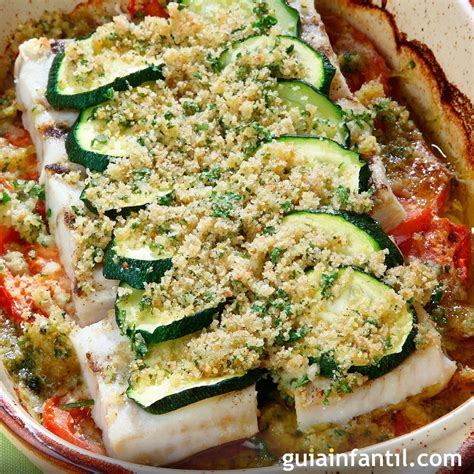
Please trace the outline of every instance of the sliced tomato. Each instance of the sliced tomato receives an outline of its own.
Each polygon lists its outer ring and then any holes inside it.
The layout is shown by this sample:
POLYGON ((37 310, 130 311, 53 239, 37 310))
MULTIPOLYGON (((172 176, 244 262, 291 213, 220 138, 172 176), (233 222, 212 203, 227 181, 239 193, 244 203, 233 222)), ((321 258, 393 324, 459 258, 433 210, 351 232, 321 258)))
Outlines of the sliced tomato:
POLYGON ((5 135, 10 144, 15 145, 13 146, 25 148, 33 144, 30 136, 28 132, 23 128, 15 128, 14 130, 10 131, 5 135))
POLYGON ((19 300, 14 297, 7 287, 0 285, 0 306, 5 312, 8 318, 13 322, 18 324, 25 321, 24 314, 31 309, 30 305, 24 300, 20 302, 19 300))
POLYGON ((395 239, 398 245, 403 245, 403 243, 411 238, 415 234, 427 230, 430 226, 433 219, 443 208, 448 198, 448 183, 447 179, 440 179, 438 185, 428 189, 424 189, 420 186, 411 197, 400 196, 400 193, 396 193, 399 201, 407 212, 407 218, 399 224, 396 228, 391 230, 390 233, 395 239))
POLYGON ((41 216, 42 219, 45 224, 46 226, 48 222, 47 223, 46 209, 45 202, 44 200, 38 200, 35 207, 34 211, 41 216))
POLYGON ((20 244, 23 242, 21 238, 19 233, 15 230, 2 225, 0 225, 0 255, 3 255, 7 249, 6 247, 10 244, 14 243, 16 244, 20 244))
POLYGON ((51 277, 55 276, 59 278, 63 273, 58 248, 55 246, 46 247, 36 244, 31 244, 24 247, 23 252, 31 273, 32 275, 43 273, 48 262, 54 262, 59 265, 57 273, 53 274, 49 271, 47 276, 51 277), (31 252, 32 249, 34 253, 31 252))
MULTIPOLYGON (((6 314, 13 322, 18 323, 25 321, 24 314, 32 310, 31 301, 29 301, 25 298, 17 298, 18 293, 15 289, 15 279, 8 270, 4 268, 0 273, 0 307, 4 310, 6 314)), ((0 255, 4 254, 12 244, 21 245, 23 242, 19 234, 16 230, 4 226, 0 226, 0 255)))
POLYGON ((441 265, 443 271, 441 277, 448 285, 454 286, 458 282, 467 287, 470 281, 471 257, 471 231, 467 226, 460 224, 455 224, 446 218, 434 217, 428 228, 417 235, 403 242, 400 247, 405 256, 410 256, 417 257, 424 261, 429 261, 441 265))
MULTIPOLYGON (((15 169, 21 173, 21 179, 30 180, 38 180, 39 178, 37 158, 32 147, 31 153, 17 161, 11 163, 7 166, 7 170, 15 169)), ((10 130, 3 136, 8 140, 11 145, 21 148, 27 148, 33 145, 30 135, 24 128, 15 127, 10 130)))
POLYGON ((396 436, 400 436, 408 432, 409 431, 408 424, 408 423, 402 411, 396 411, 394 414, 395 419, 394 426, 394 435, 396 436))
POLYGON ((154 16, 166 18, 169 16, 166 10, 158 1, 159 0, 150 0, 150 1, 145 4, 144 3, 143 10, 147 16, 154 16))
POLYGON ((67 410, 61 408, 61 397, 54 397, 47 400, 43 407, 43 425, 50 431, 65 440, 73 444, 82 448, 96 453, 105 454, 104 447, 97 436, 98 429, 95 428, 96 432, 92 438, 91 433, 91 428, 95 426, 91 416, 91 411, 89 407, 69 409, 67 410))
POLYGON ((131 18, 134 19, 136 14, 136 0, 130 0, 128 5, 127 8, 131 18))
POLYGON ((414 149, 406 146, 406 139, 398 136, 392 120, 383 122, 379 130, 382 134, 383 140, 387 142, 386 158, 384 162, 387 174, 392 190, 407 213, 407 218, 390 232, 399 245, 408 240, 416 233, 427 230, 435 216, 441 213, 449 197, 450 176, 444 165, 423 140, 418 142, 414 149))
POLYGON ((383 58, 378 52, 374 45, 365 34, 356 29, 341 17, 332 15, 324 15, 323 19, 334 50, 338 56, 341 70, 352 92, 359 90, 362 85, 372 80, 379 79, 383 85, 386 92, 389 93, 389 85, 390 71, 383 58))
POLYGON ((132 19, 137 18, 138 14, 141 13, 148 16, 154 16, 166 18, 169 16, 165 8, 160 4, 158 0, 150 0, 146 2, 138 10, 136 0, 130 0, 127 8, 132 19))
POLYGON ((41 282, 42 286, 46 285, 51 290, 51 294, 55 294, 56 289, 60 287, 67 292, 69 285, 64 273, 57 246, 44 247, 39 244, 29 244, 21 239, 20 235, 16 230, 0 225, 0 256, 4 255, 9 249, 21 252, 28 265, 28 269, 20 275, 13 275, 6 267, 0 271, 0 305, 10 319, 16 323, 27 321, 27 315, 34 313, 48 317, 43 308, 37 304, 31 295, 38 282, 38 275, 42 276, 46 270, 48 280, 41 282), (55 267, 47 266, 51 262, 57 263, 55 267))
POLYGON ((36 154, 32 153, 34 154, 29 155, 27 161, 23 167, 23 171, 22 176, 23 179, 28 180, 38 181, 40 176, 38 169, 38 164, 36 154))
POLYGON ((20 323, 29 320, 27 315, 34 312, 45 316, 45 313, 35 303, 29 294, 21 277, 19 276, 14 276, 5 268, 0 274, 0 305, 4 310, 9 318, 16 323, 20 323))
POLYGON ((131 18, 134 19, 136 14, 136 0, 130 0, 128 5, 127 8, 131 18))

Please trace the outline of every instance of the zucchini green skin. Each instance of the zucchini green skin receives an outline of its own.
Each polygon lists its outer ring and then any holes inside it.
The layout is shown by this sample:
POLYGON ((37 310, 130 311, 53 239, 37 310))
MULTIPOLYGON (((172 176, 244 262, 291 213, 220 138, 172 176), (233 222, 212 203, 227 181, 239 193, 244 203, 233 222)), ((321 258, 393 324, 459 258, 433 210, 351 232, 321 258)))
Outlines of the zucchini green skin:
MULTIPOLYGON (((417 321, 416 312, 411 304, 408 308, 411 314, 413 323, 412 329, 406 338, 400 351, 382 357, 376 364, 364 366, 351 366, 347 372, 352 373, 356 372, 366 376, 370 379, 374 379, 382 376, 388 373, 394 369, 410 356, 416 348, 415 340, 417 333, 417 321)), ((335 378, 340 373, 340 369, 331 352, 327 352, 318 357, 309 357, 309 364, 320 363, 320 375, 324 377, 335 378)), ((366 274, 371 278, 381 283, 385 286, 391 288, 390 286, 372 274, 366 274)), ((354 267, 355 271, 363 273, 360 269, 354 267)))
POLYGON ((221 315, 227 303, 226 301, 213 308, 208 308, 200 311, 192 315, 173 322, 165 326, 159 327, 152 333, 140 330, 136 330, 136 333, 141 334, 147 345, 152 345, 172 339, 177 339, 186 335, 197 331, 210 325, 215 318, 221 315))
MULTIPOLYGON (((299 13, 296 9, 287 4, 286 0, 266 0, 265 2, 273 11, 274 9, 276 19, 281 26, 285 23, 287 24, 292 21, 294 26, 284 29, 286 34, 293 36, 299 37, 301 33, 301 21, 299 13)), ((181 3, 196 13, 202 13, 197 6, 195 0, 181 0, 181 3)), ((204 4, 220 3, 219 1, 213 0, 204 0, 204 4)), ((235 2, 242 4, 248 3, 254 6, 256 2, 249 1, 245 2, 235 2)))
POLYGON ((142 260, 123 257, 118 255, 114 249, 114 242, 112 241, 107 247, 105 251, 103 265, 103 273, 105 278, 113 280, 120 280, 125 282, 134 288, 139 289, 144 289, 144 284, 154 282, 159 283, 166 272, 172 268, 172 258, 164 258, 156 260, 142 260))
POLYGON ((324 80, 318 87, 319 91, 325 95, 329 96, 331 84, 333 79, 335 75, 336 69, 329 60, 323 53, 318 52, 322 62, 324 71, 324 80))
MULTIPOLYGON (((105 210, 104 215, 113 220, 117 219, 119 216, 123 217, 127 217, 133 213, 137 212, 147 206, 149 203, 141 205, 137 205, 120 208, 114 209, 105 210)), ((90 200, 85 197, 85 189, 81 194, 80 198, 84 203, 87 209, 91 212, 97 215, 99 214, 98 210, 90 200)))
POLYGON ((272 3, 279 4, 282 8, 284 7, 288 16, 292 17, 292 18, 296 25, 295 27, 295 31, 286 33, 287 35, 292 36, 300 37, 302 29, 302 25, 300 16, 298 10, 292 7, 284 0, 267 0, 268 3, 272 3))
POLYGON ((363 192, 368 190, 369 188, 369 182, 371 178, 371 172, 368 163, 361 170, 359 176, 359 192, 363 192))
POLYGON ((51 106, 56 108, 75 109, 81 110, 98 104, 112 98, 114 91, 123 91, 149 81, 165 79, 162 71, 163 65, 156 66, 152 65, 125 76, 117 78, 109 83, 95 89, 89 91, 76 94, 62 94, 59 87, 59 77, 65 56, 65 52, 63 48, 55 57, 50 71, 46 94, 47 99, 51 106))
MULTIPOLYGON (((156 327, 152 333, 140 329, 127 327, 125 311, 119 307, 117 296, 115 307, 115 314, 117 325, 126 332, 127 336, 133 338, 136 334, 140 334, 147 345, 152 345, 174 339, 177 339, 202 329, 210 325, 215 318, 220 316, 228 302, 225 301, 212 308, 207 308, 191 315, 172 322, 166 325, 156 327)), ((120 286, 124 285, 123 281, 120 286)))
POLYGON ((316 215, 321 214, 327 214, 341 217, 366 233, 378 244, 380 250, 388 249, 388 253, 385 257, 385 263, 388 268, 403 265, 404 261, 403 256, 396 245, 385 233, 379 223, 369 216, 346 211, 338 211, 330 209, 326 209, 322 210, 316 210, 294 211, 286 215, 288 216, 303 215, 307 213, 316 215))
POLYGON ((346 211, 340 211, 339 214, 343 216, 347 220, 363 230, 370 235, 373 239, 377 241, 381 249, 387 249, 388 253, 385 258, 385 263, 388 268, 403 265, 404 263, 404 259, 402 254, 397 246, 383 230, 378 222, 368 215, 362 215, 346 211))
POLYGON ((416 348, 415 340, 417 333, 415 313, 412 310, 414 325, 412 330, 406 339, 401 351, 397 353, 391 354, 383 357, 377 364, 369 366, 353 366, 348 371, 352 373, 356 372, 366 376, 370 379, 377 378, 386 374, 391 371, 399 365, 412 354, 416 348))
POLYGON ((116 157, 94 152, 83 148, 80 144, 77 135, 85 114, 87 114, 87 110, 82 110, 73 127, 70 131, 67 136, 65 145, 69 160, 79 164, 90 170, 101 172, 105 171, 111 161, 116 157))
MULTIPOLYGON (((141 204, 126 206, 119 208, 108 209, 103 214, 113 220, 120 216, 125 218, 131 215, 131 214, 139 211, 158 199, 156 196, 155 198, 141 204)), ((91 212, 97 215, 99 214, 98 209, 94 206, 93 202, 89 200, 86 196, 86 188, 81 192, 80 198, 84 203, 87 209, 91 212)))
MULTIPOLYGON (((289 143, 293 143, 318 142, 325 143, 330 146, 339 147, 341 151, 345 151, 352 154, 357 154, 349 149, 344 147, 335 141, 327 138, 311 136, 293 135, 286 135, 274 139, 278 142, 289 143)), ((370 168, 367 162, 361 159, 360 160, 361 165, 359 172, 359 187, 358 191, 361 192, 367 191, 369 187, 369 183, 371 176, 370 168)))
POLYGON ((264 370, 260 369, 255 369, 246 373, 245 375, 224 380, 211 386, 200 386, 182 391, 165 397, 155 402, 149 406, 142 406, 134 397, 133 385, 130 385, 126 392, 128 397, 133 400, 146 411, 152 414, 158 415, 170 412, 205 399, 213 397, 234 391, 243 389, 255 383, 262 377, 264 370))
POLYGON ((314 87, 310 84, 304 81, 285 79, 279 79, 276 89, 280 97, 284 102, 297 105, 303 108, 305 104, 310 104, 318 107, 318 116, 338 123, 339 132, 342 140, 340 144, 347 147, 350 143, 350 132, 345 122, 342 110, 340 106, 332 101, 325 95, 321 93, 314 87), (302 96, 306 98, 306 102, 295 96, 291 88, 298 88, 302 96))
MULTIPOLYGON (((397 353, 384 356, 377 364, 368 366, 351 366, 348 373, 359 373, 366 376, 370 379, 374 379, 382 376, 388 373, 394 369, 410 356, 416 348, 415 342, 415 338, 417 334, 417 329, 415 325, 406 339, 401 351, 397 353)), ((320 376, 330 378, 338 377, 339 369, 338 365, 330 353, 323 353, 319 358, 309 357, 310 363, 318 363, 320 367, 320 376)), ((414 324, 417 319, 413 312, 414 324)))
MULTIPOLYGON (((331 83, 335 73, 335 68, 324 54, 316 50, 299 38, 287 35, 282 35, 275 38, 291 43, 293 45, 297 45, 303 49, 306 53, 310 53, 312 57, 312 63, 319 63, 319 74, 320 76, 316 82, 312 83, 308 77, 303 78, 304 81, 309 83, 323 94, 328 95, 329 93, 331 83)), ((261 38, 268 38, 263 35, 255 35, 235 42, 228 48, 222 52, 218 60, 219 68, 223 69, 233 61, 233 51, 237 50, 243 46, 256 42, 261 38)))
POLYGON ((339 371, 339 367, 333 356, 332 352, 324 352, 318 357, 308 357, 310 365, 315 363, 319 364, 319 372, 322 377, 331 378, 335 377, 339 371))

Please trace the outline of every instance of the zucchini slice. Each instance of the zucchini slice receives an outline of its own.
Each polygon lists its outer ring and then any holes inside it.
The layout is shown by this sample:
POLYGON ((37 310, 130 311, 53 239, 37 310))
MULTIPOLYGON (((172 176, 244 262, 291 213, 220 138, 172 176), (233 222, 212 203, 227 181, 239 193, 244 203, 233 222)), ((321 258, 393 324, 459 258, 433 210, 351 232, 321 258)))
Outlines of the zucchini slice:
POLYGON ((343 237, 345 243, 341 248, 337 248, 337 252, 344 255, 359 257, 365 256, 369 257, 375 252, 386 249, 388 252, 385 257, 385 263, 389 268, 403 264, 403 257, 395 243, 386 235, 379 224, 369 216, 349 212, 335 211, 328 211, 296 211, 289 214, 283 219, 283 225, 292 225, 296 223, 304 223, 316 229, 328 238, 339 236, 343 237))
POLYGON ((137 289, 144 289, 144 283, 159 282, 163 276, 172 266, 172 255, 174 252, 174 245, 170 244, 165 236, 159 243, 155 242, 151 245, 137 247, 136 243, 138 240, 137 236, 130 236, 126 239, 122 239, 116 235, 105 250, 103 272, 105 278, 113 280, 120 280, 137 289))
POLYGON ((213 20, 217 13, 225 13, 233 5, 238 4, 243 16, 255 17, 254 9, 262 3, 265 9, 265 14, 270 16, 275 19, 283 34, 291 36, 299 36, 301 28, 301 23, 298 11, 287 4, 285 0, 266 0, 265 2, 257 2, 254 0, 240 0, 236 1, 230 0, 182 0, 182 4, 187 6, 187 8, 193 12, 201 15, 209 20, 213 20))
MULTIPOLYGON (((400 307, 396 306, 381 315, 380 308, 392 301, 394 292, 393 288, 371 275, 354 268, 344 267, 339 269, 332 280, 332 286, 336 285, 339 279, 343 279, 345 286, 338 290, 335 296, 326 292, 326 288, 317 281, 316 286, 315 305, 311 312, 311 318, 315 318, 313 325, 317 326, 318 321, 322 321, 329 327, 333 327, 337 333, 337 342, 331 350, 323 352, 325 360, 320 375, 334 375, 339 360, 350 357, 353 361, 355 357, 359 362, 350 367, 349 371, 362 373, 370 378, 374 378, 384 375, 405 360, 415 349, 416 317, 411 306, 407 303, 400 307), (367 347, 361 348, 361 339, 373 340, 375 348, 383 346, 382 349, 373 349, 378 355, 368 354, 367 347), (328 351, 331 355, 334 361, 328 360, 328 351), (353 320, 348 319, 353 314, 357 315, 353 320), (351 337, 357 332, 357 338, 351 337), (384 338, 383 345, 379 341, 384 338), (365 359, 366 363, 359 363, 365 359)), ((314 274, 316 279, 321 277, 311 270, 310 274, 314 274)), ((320 359, 310 357, 310 361, 320 359)))
POLYGON ((315 50, 302 40, 291 36, 283 36, 272 37, 261 35, 257 35, 234 43, 227 49, 223 52, 219 58, 219 65, 222 69, 243 55, 253 56, 259 51, 271 50, 278 46, 282 47, 296 56, 299 61, 304 67, 304 76, 298 79, 303 80, 316 88, 324 94, 328 94, 331 82, 335 73, 335 69, 325 55, 315 50))
POLYGON ((291 146, 299 157, 305 159, 310 163, 314 162, 333 167, 338 174, 346 177, 346 186, 351 192, 355 193, 362 192, 367 190, 370 176, 370 170, 368 164, 365 160, 361 159, 359 154, 343 147, 334 141, 329 139, 318 137, 294 136, 283 136, 275 139, 277 142, 286 143, 291 146))
POLYGON ((320 135, 324 134, 326 137, 334 140, 342 145, 347 145, 350 137, 349 130, 345 123, 343 116, 342 109, 324 95, 319 92, 312 86, 304 81, 286 80, 280 79, 276 87, 277 94, 288 107, 297 107, 305 112, 307 104, 317 107, 317 113, 316 120, 314 125, 315 135, 320 135))
MULTIPOLYGON (((253 384, 263 375, 262 369, 255 369, 246 373, 194 380, 181 377, 175 373, 168 373, 161 377, 150 377, 150 373, 146 369, 144 374, 140 369, 136 369, 131 375, 127 392, 127 396, 148 412, 157 415, 167 413, 202 400, 237 390, 240 390, 253 384)), ((186 344, 189 340, 189 336, 176 340, 164 342, 153 347, 143 361, 146 368, 154 369, 163 360, 170 360, 170 354, 181 353, 186 350, 186 344)))
POLYGON ((180 338, 210 325, 215 317, 221 314, 227 302, 223 302, 214 307, 205 308, 190 315, 184 315, 178 312, 162 312, 148 305, 144 297, 144 290, 134 289, 123 281, 119 287, 115 306, 116 320, 119 327, 130 336, 140 334, 148 346, 169 340, 180 338))
POLYGON ((140 192, 134 193, 127 197, 119 199, 107 201, 106 207, 98 205, 93 199, 88 198, 88 192, 90 188, 89 184, 82 192, 80 197, 89 211, 93 212, 95 214, 103 214, 112 219, 115 219, 119 216, 126 217, 154 202, 158 202, 162 199, 165 199, 173 192, 168 189, 162 190, 158 189, 148 192, 140 192))
POLYGON ((81 112, 73 127, 66 137, 66 150, 70 161, 80 164, 93 171, 104 172, 110 162, 117 158, 127 156, 128 152, 127 139, 137 140, 130 132, 119 138, 109 138, 101 133, 101 122, 95 118, 96 107, 89 107, 81 112))
MULTIPOLYGON (((116 60, 109 63, 100 86, 80 83, 76 80, 77 76, 74 70, 68 70, 66 52, 63 48, 55 57, 50 70, 46 96, 50 105, 57 108, 82 109, 101 103, 112 98, 114 91, 122 91, 139 85, 145 82, 163 79, 162 65, 149 64, 145 57, 137 56, 137 63, 131 64, 124 62, 119 55, 116 60)), ((92 43, 92 38, 88 37, 77 41, 92 43)))

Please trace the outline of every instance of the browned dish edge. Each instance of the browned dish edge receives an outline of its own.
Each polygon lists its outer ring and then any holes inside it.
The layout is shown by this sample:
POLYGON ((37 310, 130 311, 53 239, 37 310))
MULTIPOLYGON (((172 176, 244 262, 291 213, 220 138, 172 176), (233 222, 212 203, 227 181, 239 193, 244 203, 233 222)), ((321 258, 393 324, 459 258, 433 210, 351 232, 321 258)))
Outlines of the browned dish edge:
POLYGON ((375 0, 315 0, 317 8, 338 14, 366 35, 375 45, 395 74, 403 78, 399 85, 402 93, 422 128, 444 152, 462 182, 465 189, 466 200, 465 204, 467 224, 474 227, 474 105, 466 95, 459 90, 454 84, 450 83, 432 51, 424 44, 416 40, 408 40, 406 35, 399 31, 394 16, 385 9, 374 4, 375 0), (412 61, 417 65, 407 73, 406 66, 412 61))

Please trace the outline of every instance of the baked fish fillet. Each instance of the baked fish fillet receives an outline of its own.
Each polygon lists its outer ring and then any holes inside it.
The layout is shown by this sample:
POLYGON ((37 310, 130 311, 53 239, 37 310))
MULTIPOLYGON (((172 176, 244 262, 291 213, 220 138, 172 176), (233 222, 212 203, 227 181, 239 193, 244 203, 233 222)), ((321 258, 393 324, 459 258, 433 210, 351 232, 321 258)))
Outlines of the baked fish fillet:
POLYGON ((109 455, 126 461, 160 466, 176 462, 203 450, 229 442, 249 437, 258 432, 257 417, 257 403, 255 386, 210 398, 162 415, 154 415, 147 412, 126 397, 125 392, 128 382, 127 369, 131 356, 128 339, 121 335, 114 321, 107 319, 77 331, 71 338, 81 364, 84 379, 95 402, 92 412, 93 418, 102 431, 105 445, 109 455))
POLYGON ((76 280, 74 266, 76 248, 70 224, 71 207, 80 203, 81 186, 69 184, 63 178, 73 170, 82 170, 81 166, 71 163, 68 159, 65 147, 65 138, 77 117, 77 111, 59 111, 51 108, 45 97, 49 71, 55 54, 50 42, 44 38, 29 40, 21 45, 15 67, 15 78, 17 97, 22 112, 23 124, 30 134, 35 145, 41 182, 45 185, 46 207, 50 210, 48 219, 51 231, 55 238, 65 270, 72 283, 74 301, 78 322, 83 326, 93 323, 107 316, 108 311, 113 308, 118 283, 104 278, 100 266, 93 274, 94 284, 96 291, 83 295, 74 290, 76 280))
POLYGON ((304 431, 322 423, 342 423, 356 416, 364 414, 376 409, 399 403, 409 397, 420 393, 427 389, 441 391, 447 384, 456 370, 456 363, 446 357, 438 343, 433 342, 425 348, 416 351, 411 355, 399 366, 387 374, 354 389, 352 393, 343 394, 338 398, 330 398, 328 404, 323 404, 324 396, 323 390, 312 385, 304 387, 296 393, 295 400, 298 428, 304 431))

